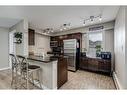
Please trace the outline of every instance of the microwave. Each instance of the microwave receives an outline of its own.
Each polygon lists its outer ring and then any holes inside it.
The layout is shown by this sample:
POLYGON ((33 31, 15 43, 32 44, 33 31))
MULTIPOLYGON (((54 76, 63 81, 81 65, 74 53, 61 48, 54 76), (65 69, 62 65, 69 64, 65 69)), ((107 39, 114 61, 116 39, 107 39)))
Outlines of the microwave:
POLYGON ((50 41, 50 47, 57 47, 58 45, 58 41, 50 41))

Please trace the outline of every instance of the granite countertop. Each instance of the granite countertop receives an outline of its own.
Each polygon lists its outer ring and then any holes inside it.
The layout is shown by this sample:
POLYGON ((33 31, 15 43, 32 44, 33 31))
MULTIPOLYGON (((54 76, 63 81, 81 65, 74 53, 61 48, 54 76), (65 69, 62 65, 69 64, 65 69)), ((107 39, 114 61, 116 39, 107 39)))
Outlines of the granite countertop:
POLYGON ((42 62, 47 63, 54 61, 57 61, 59 59, 54 57, 55 58, 53 58, 49 56, 49 57, 36 56, 32 55, 31 56, 27 56, 29 57, 26 59, 31 60, 42 62))
POLYGON ((87 58, 98 59, 103 59, 101 57, 97 57, 89 56, 81 56, 81 58, 87 58))

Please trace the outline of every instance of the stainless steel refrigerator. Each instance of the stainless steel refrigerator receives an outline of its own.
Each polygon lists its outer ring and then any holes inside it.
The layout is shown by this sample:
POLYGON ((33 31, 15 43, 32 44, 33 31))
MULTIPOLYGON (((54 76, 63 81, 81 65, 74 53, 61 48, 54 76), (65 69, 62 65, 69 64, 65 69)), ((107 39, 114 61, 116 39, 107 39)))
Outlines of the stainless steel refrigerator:
POLYGON ((79 48, 79 44, 77 40, 75 39, 70 39, 62 41, 64 42, 64 55, 67 56, 68 56, 68 70, 75 71, 77 70, 77 67, 79 55, 79 50, 80 52, 79 48))

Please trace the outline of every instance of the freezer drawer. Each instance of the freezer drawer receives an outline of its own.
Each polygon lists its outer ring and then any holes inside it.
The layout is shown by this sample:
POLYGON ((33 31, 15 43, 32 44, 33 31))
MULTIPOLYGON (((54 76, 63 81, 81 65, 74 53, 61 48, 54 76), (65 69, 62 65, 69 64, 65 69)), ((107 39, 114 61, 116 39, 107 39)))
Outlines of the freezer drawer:
POLYGON ((67 55, 68 57, 68 70, 76 71, 76 59, 75 61, 76 57, 76 56, 71 55, 73 56, 70 55, 67 55))

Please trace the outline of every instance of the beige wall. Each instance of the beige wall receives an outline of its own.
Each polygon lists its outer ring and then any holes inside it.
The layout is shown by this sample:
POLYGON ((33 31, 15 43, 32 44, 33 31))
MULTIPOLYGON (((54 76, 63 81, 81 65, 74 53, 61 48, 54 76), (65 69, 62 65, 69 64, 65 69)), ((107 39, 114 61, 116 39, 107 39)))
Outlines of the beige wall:
POLYGON ((9 42, 9 29, 5 28, 0 28, 0 69, 8 68, 9 66, 9 44, 8 46, 9 42))
POLYGON ((125 67, 126 69, 125 57, 126 59, 125 54, 125 48, 126 50, 125 46, 126 42, 125 41, 125 36, 126 38, 125 33, 126 33, 125 28, 125 7, 120 7, 119 11, 116 18, 115 25, 114 39, 114 43, 115 59, 115 72, 116 78, 120 88, 127 88, 127 79, 126 81, 125 76, 126 78, 125 73, 127 76, 126 72, 125 67))
POLYGON ((38 53, 44 54, 42 53, 46 54, 48 50, 49 52, 50 50, 50 37, 39 33, 41 30, 37 29, 35 29, 36 34, 35 35, 35 45, 33 46, 29 46, 29 52, 34 52, 36 54, 40 54, 38 53))
POLYGON ((112 72, 114 68, 114 29, 108 29, 110 30, 105 30, 104 33, 104 51, 106 51, 111 52, 112 56, 112 72))
MULTIPOLYGON (((126 38, 125 36, 125 44, 126 42, 125 47, 125 62, 126 66, 125 67, 126 71, 124 72, 127 72, 127 6, 125 9, 125 18, 126 16, 125 21, 126 22, 125 27, 126 31, 125 34, 126 38)), ((125 80, 127 80, 127 73, 125 73, 125 80)), ((127 89, 127 82, 125 84, 127 89)))

